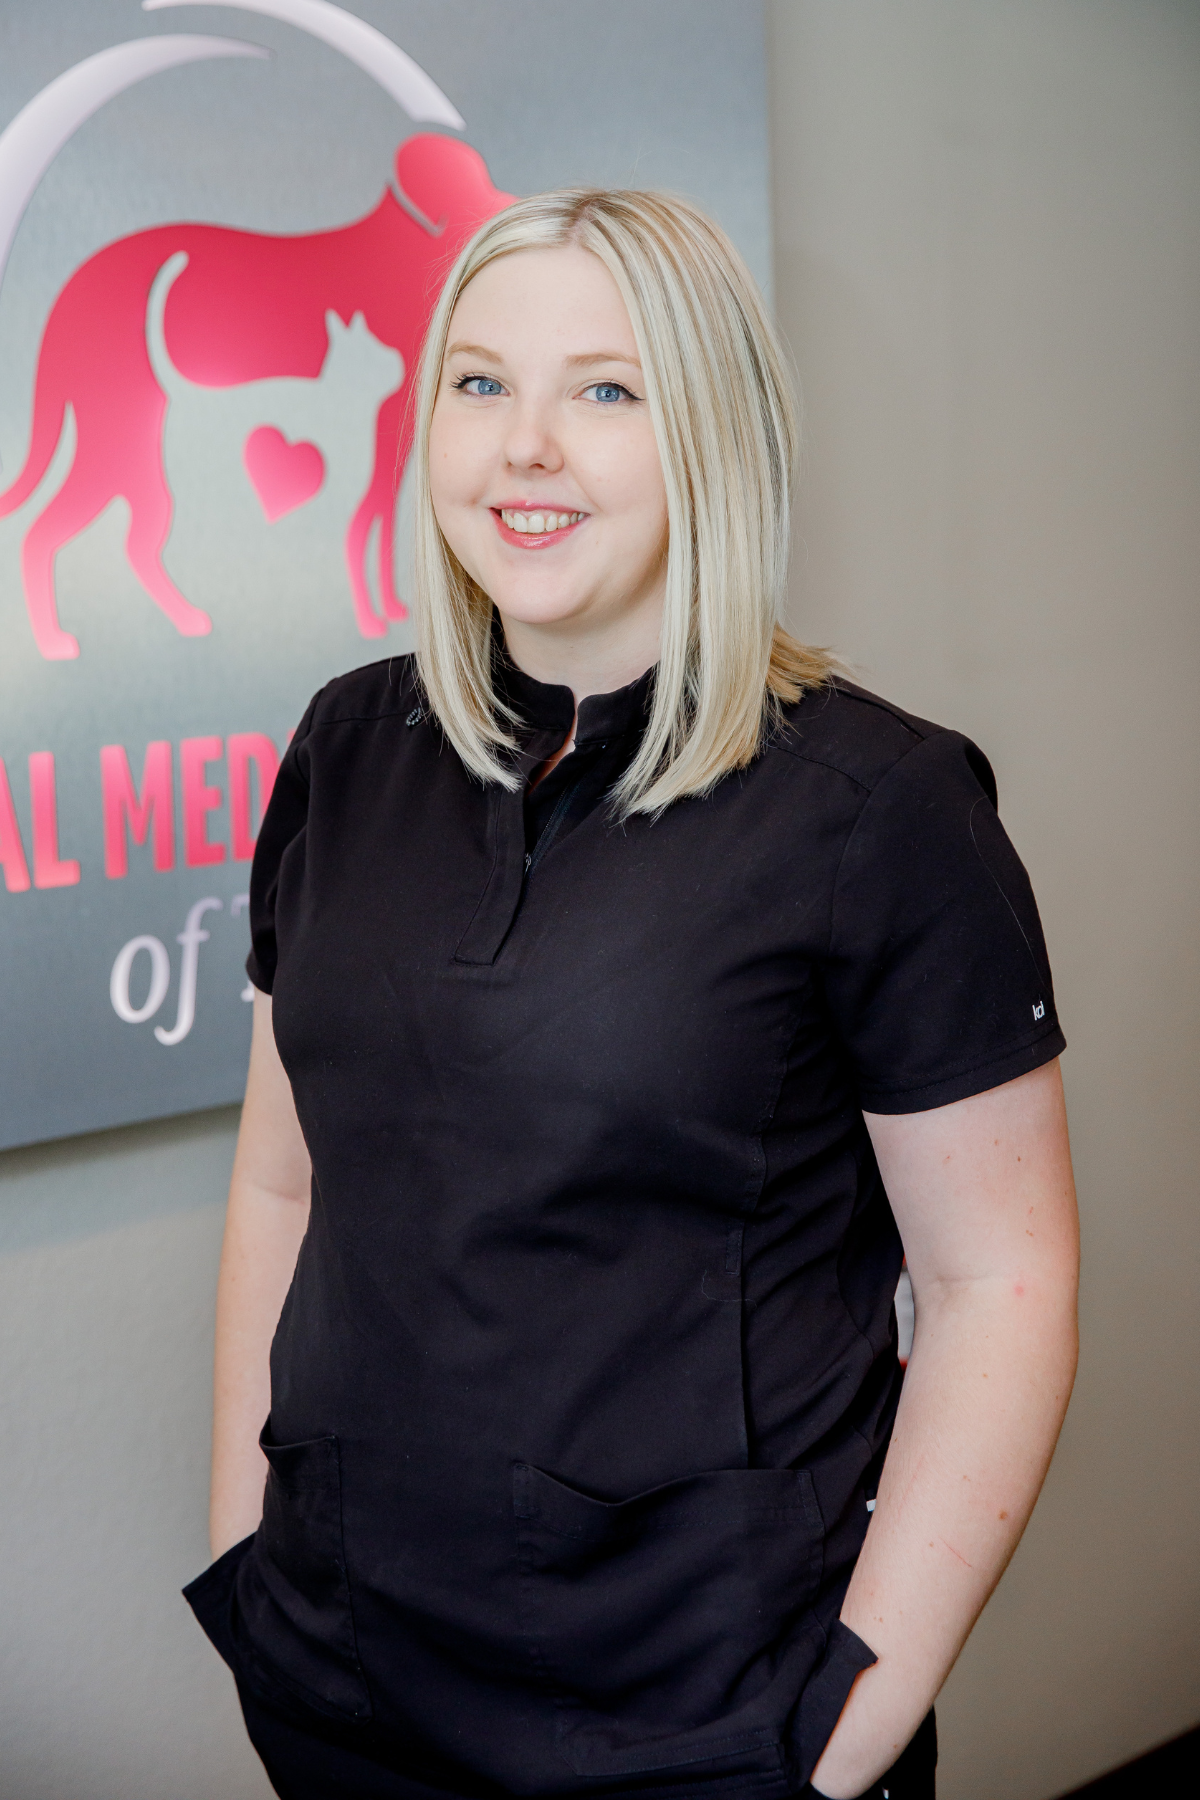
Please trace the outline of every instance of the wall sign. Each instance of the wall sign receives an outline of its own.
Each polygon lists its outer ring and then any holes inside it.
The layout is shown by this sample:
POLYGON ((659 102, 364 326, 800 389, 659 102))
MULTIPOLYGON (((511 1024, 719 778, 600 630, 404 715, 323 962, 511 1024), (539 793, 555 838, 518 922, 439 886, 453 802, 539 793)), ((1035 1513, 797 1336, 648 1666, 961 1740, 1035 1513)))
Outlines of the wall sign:
POLYGON ((724 222, 762 281, 769 275, 762 21, 757 0, 525 0, 382 0, 345 7, 322 0, 45 0, 0 19, 0 1147, 213 1105, 241 1095, 248 1042, 246 886, 256 830, 286 739, 314 689, 339 671, 412 645, 405 591, 409 381, 440 278, 460 242, 510 195, 570 182, 663 186, 692 195, 724 222))

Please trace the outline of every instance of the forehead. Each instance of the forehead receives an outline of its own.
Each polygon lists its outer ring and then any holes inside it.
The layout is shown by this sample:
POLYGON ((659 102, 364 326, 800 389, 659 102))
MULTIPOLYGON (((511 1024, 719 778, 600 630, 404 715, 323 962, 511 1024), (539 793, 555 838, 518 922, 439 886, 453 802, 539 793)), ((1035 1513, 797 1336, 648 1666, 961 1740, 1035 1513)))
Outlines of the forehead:
POLYGON ((621 351, 636 361, 636 342, 625 304, 610 272, 596 255, 575 245, 555 248, 522 250, 500 257, 484 267, 460 294, 450 323, 449 344, 462 339, 503 352, 539 348, 545 353, 576 356, 602 348, 621 351))

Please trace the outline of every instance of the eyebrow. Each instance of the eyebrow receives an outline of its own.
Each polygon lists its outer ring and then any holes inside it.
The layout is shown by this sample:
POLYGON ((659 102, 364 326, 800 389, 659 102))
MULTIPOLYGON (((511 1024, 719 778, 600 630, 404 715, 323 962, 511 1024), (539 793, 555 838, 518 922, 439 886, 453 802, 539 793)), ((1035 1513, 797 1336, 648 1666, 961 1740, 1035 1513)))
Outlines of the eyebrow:
MULTIPOLYGON (((565 359, 569 366, 582 367, 613 362, 640 369, 641 365, 636 356, 631 356, 621 351, 605 349, 600 351, 577 354, 565 359)), ((503 362, 503 358, 498 352, 487 347, 459 341, 448 346, 446 356, 465 354, 495 363, 503 362)))
POLYGON ((566 358, 567 363, 572 366, 585 367, 600 363, 614 362, 641 369, 641 365, 636 355, 631 356, 621 351, 607 349, 596 352, 576 355, 566 358))

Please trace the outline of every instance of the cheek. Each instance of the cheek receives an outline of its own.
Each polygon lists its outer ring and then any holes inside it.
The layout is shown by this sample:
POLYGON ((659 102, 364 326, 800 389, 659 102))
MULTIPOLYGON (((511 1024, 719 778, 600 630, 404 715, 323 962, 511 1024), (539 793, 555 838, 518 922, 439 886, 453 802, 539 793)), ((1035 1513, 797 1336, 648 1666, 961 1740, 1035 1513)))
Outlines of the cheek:
POLYGON ((453 474, 454 462, 445 421, 436 412, 431 420, 428 451, 428 471, 430 490, 435 512, 440 513, 449 498, 448 486, 453 474))
POLYGON ((435 412, 431 423, 429 443, 429 481, 434 507, 439 513, 446 508, 470 503, 484 473, 486 457, 477 432, 471 430, 474 420, 458 418, 452 412, 435 412))
POLYGON ((639 421, 639 429, 614 435, 595 462, 595 491, 611 515, 622 515, 632 524, 636 519, 640 535, 657 536, 666 529, 667 515, 666 496, 657 444, 651 431, 641 429, 639 421))

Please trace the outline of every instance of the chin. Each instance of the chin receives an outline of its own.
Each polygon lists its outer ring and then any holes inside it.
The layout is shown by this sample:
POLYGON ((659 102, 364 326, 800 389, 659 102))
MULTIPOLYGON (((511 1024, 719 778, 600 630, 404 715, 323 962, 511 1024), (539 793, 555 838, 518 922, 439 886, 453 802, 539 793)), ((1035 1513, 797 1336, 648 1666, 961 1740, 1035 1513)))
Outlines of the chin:
POLYGON ((520 624, 546 628, 569 623, 579 617, 585 611, 585 603, 579 600, 561 598, 541 600, 531 599, 527 592, 521 595, 506 596, 501 589, 491 590, 492 601, 502 616, 520 624))

